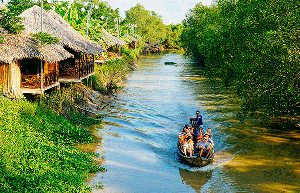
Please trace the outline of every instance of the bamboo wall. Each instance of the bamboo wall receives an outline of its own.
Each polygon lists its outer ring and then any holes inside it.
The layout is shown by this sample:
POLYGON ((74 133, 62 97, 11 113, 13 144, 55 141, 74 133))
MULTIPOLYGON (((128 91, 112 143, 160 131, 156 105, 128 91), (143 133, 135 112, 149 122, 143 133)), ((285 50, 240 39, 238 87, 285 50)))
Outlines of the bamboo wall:
POLYGON ((10 92, 16 97, 20 97, 22 96, 21 85, 21 73, 20 64, 18 62, 14 62, 9 65, 10 77, 9 76, 10 83, 9 81, 10 92))
POLYGON ((7 65, 3 63, 0 63, 0 92, 2 89, 6 89, 7 87, 7 65))

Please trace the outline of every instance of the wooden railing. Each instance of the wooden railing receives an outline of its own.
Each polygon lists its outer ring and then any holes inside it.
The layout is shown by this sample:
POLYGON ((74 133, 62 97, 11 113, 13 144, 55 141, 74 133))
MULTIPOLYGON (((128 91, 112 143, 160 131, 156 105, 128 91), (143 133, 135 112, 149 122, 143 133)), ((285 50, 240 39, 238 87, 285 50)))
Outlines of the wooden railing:
MULTIPOLYGON (((21 87, 24 88, 37 89, 41 87, 41 78, 40 74, 36 75, 21 75, 21 87)), ((54 71, 47 74, 44 74, 43 79, 43 86, 44 88, 52 85, 58 82, 58 72, 56 71, 54 71)))
POLYGON ((94 60, 89 58, 90 59, 86 59, 86 63, 85 64, 81 66, 80 73, 80 77, 83 77, 90 74, 94 72, 94 60))
POLYGON ((33 89, 42 87, 41 86, 41 80, 40 75, 21 75, 21 87, 24 88, 28 88, 33 89))
POLYGON ((44 84, 43 82, 44 87, 47 87, 52 85, 58 82, 59 75, 58 71, 55 71, 51 72, 47 74, 44 75, 44 84))
POLYGON ((75 64, 69 63, 60 64, 60 76, 65 78, 69 77, 70 78, 81 78, 90 74, 94 72, 94 58, 91 54, 90 56, 84 56, 86 57, 81 56, 80 58, 75 59, 75 64))

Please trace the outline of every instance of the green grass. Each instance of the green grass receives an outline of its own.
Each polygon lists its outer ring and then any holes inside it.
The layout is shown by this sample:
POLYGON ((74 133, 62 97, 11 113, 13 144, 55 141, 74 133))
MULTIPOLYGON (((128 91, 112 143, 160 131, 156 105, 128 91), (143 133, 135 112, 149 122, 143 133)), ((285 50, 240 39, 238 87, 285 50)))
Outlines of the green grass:
POLYGON ((76 143, 87 143, 95 141, 93 137, 84 127, 78 125, 80 117, 75 116, 75 120, 68 120, 61 116, 37 105, 24 100, 18 100, 0 99, 0 192, 90 192, 90 187, 85 183, 88 177, 88 173, 104 170, 103 168, 99 167, 92 158, 98 156, 92 153, 84 152, 71 146, 76 143))

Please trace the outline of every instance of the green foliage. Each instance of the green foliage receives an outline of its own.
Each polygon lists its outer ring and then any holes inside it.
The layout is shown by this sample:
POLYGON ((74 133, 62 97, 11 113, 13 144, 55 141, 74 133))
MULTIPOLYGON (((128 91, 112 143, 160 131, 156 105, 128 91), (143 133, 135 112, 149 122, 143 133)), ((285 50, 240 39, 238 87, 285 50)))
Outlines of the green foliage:
POLYGON ((0 11, 0 16, 1 14, 0 20, 0 24, 4 29, 8 31, 8 33, 17 34, 21 33, 25 28, 24 29, 24 25, 21 24, 21 20, 23 20, 19 17, 17 17, 15 13, 8 10, 3 9, 1 10, 0 11))
POLYGON ((137 5, 131 8, 130 10, 126 11, 126 21, 124 22, 135 24, 138 26, 136 30, 138 35, 140 35, 144 40, 146 42, 164 41, 166 37, 166 33, 167 27, 163 23, 161 16, 157 15, 154 11, 151 12, 145 9, 141 4, 137 4, 137 5))
POLYGON ((133 50, 129 48, 127 47, 129 46, 123 46, 121 49, 123 58, 127 61, 133 61, 137 60, 138 50, 133 50))
POLYGON ((36 38, 44 44, 57 44, 59 43, 59 39, 57 37, 53 37, 49 34, 45 32, 37 32, 39 33, 32 34, 30 35, 36 38))
POLYGON ((165 48, 170 49, 179 49, 181 48, 179 40, 183 30, 183 25, 179 24, 174 25, 172 24, 171 24, 167 26, 166 34, 166 38, 164 42, 163 43, 165 48))
POLYGON ((116 60, 111 60, 101 65, 96 65, 95 70, 95 74, 96 75, 92 76, 92 81, 93 89, 99 91, 103 94, 109 95, 114 93, 114 92, 120 88, 120 84, 123 82, 126 77, 127 72, 130 70, 130 65, 127 60, 123 59, 114 59, 116 60))
POLYGON ((88 178, 88 173, 102 170, 93 159, 97 155, 92 153, 86 153, 79 150, 70 145, 65 145, 80 142, 89 142, 94 141, 90 133, 85 129, 73 124, 61 116, 53 113, 42 106, 30 103, 24 100, 19 100, 0 99, 0 192, 90 192, 91 188, 84 183, 88 178))
POLYGON ((34 3, 32 1, 28 0, 9 0, 8 3, 7 9, 8 8, 10 10, 11 14, 12 14, 16 16, 20 15, 23 11, 34 6, 34 3))
POLYGON ((4 37, 0 35, 0 43, 3 43, 4 41, 4 37))
MULTIPOLYGON (((116 36, 116 24, 114 21, 115 18, 120 17, 118 9, 115 10, 110 7, 107 2, 102 2, 96 1, 98 2, 94 2, 93 1, 94 5, 98 5, 99 9, 93 9, 90 20, 89 32, 88 37, 92 40, 100 44, 104 44, 100 31, 103 27, 116 36)), ((71 5, 67 2, 62 2, 56 5, 55 11, 61 15, 73 28, 83 35, 87 34, 86 33, 88 15, 88 11, 90 3, 88 7, 83 7, 83 5, 79 2, 72 3, 71 5), (85 10, 83 13, 80 8, 84 8, 85 10)))
POLYGON ((200 4, 190 11, 184 23, 184 29, 181 38, 182 44, 188 55, 197 60, 205 58, 206 71, 209 76, 221 78, 225 84, 234 86, 242 99, 242 106, 244 110, 253 112, 262 109, 271 115, 286 115, 293 116, 300 113, 300 88, 299 83, 300 59, 299 55, 300 45, 299 38, 300 34, 299 30, 300 26, 300 3, 292 0, 271 0, 263 1, 255 0, 251 1, 241 0, 235 2, 226 0, 218 2, 215 6, 207 7, 200 4))

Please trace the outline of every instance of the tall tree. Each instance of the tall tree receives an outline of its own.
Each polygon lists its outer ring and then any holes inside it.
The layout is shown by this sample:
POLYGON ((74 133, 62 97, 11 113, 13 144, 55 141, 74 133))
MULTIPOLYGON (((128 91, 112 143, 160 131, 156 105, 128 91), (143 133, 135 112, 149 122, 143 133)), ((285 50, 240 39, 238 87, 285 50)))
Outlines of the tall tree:
POLYGON ((242 105, 246 111, 251 111, 262 110, 273 115, 278 114, 283 114, 293 116, 300 113, 300 59, 299 55, 300 45, 299 36, 300 38, 300 14, 300 1, 290 0, 268 0, 264 1, 256 0, 241 0, 237 1, 229 0, 219 0, 213 7, 207 7, 199 4, 188 13, 184 23, 184 29, 181 38, 182 43, 188 54, 195 59, 205 57, 206 71, 210 76, 221 78, 225 84, 233 86, 242 99, 242 105))
POLYGON ((128 23, 136 24, 138 26, 137 31, 138 34, 143 37, 143 39, 147 42, 161 41, 165 40, 166 36, 166 27, 163 23, 161 16, 156 13, 153 11, 149 11, 144 8, 141 4, 137 4, 137 5, 131 8, 130 10, 126 11, 126 19, 128 23))

